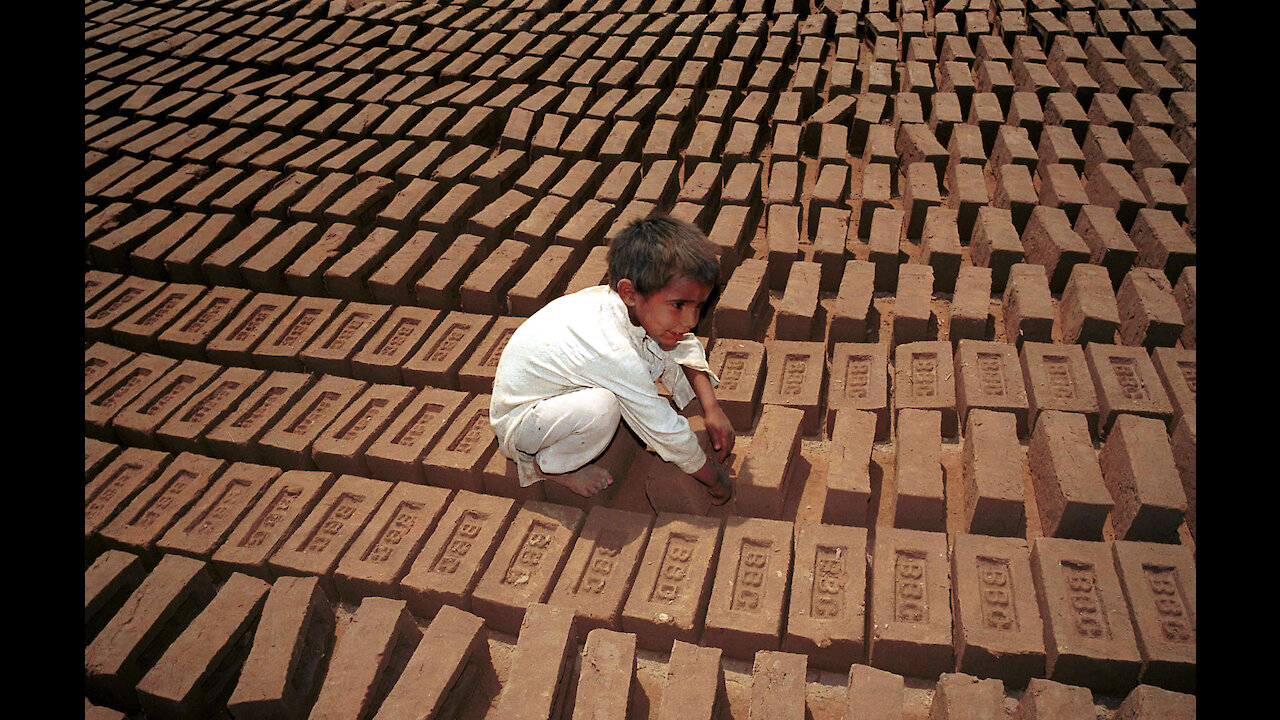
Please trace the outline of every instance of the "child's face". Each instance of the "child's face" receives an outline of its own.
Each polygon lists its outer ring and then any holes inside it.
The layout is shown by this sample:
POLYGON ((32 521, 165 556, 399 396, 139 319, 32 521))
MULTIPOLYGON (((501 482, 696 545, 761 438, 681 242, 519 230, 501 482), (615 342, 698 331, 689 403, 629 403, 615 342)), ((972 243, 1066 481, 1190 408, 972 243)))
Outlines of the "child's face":
POLYGON ((640 326, 665 350, 672 350, 685 333, 692 331, 700 317, 702 307, 713 289, 710 285, 705 285, 685 275, 681 275, 647 297, 638 292, 630 280, 625 278, 618 282, 618 292, 629 309, 631 322, 640 326))

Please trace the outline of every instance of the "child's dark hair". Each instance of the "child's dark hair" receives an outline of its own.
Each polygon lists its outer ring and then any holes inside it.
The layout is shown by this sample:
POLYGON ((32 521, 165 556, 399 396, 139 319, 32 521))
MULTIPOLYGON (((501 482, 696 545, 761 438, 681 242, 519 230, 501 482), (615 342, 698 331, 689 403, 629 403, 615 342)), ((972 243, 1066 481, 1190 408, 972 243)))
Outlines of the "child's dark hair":
POLYGON ((630 279, 638 292, 646 296, 660 289, 679 276, 687 276, 700 283, 714 288, 718 278, 719 264, 713 246, 700 229, 688 222, 658 214, 630 223, 609 242, 607 257, 609 286, 616 290, 618 281, 623 278, 630 279))

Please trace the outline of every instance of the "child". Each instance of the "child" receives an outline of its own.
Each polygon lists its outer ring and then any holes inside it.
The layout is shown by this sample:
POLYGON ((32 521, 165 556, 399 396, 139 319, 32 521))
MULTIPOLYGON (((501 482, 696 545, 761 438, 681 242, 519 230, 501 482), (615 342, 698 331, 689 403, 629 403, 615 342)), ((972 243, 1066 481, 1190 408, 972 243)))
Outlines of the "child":
POLYGON ((733 449, 736 433, 712 391, 719 381, 709 369, 701 343, 691 332, 717 279, 718 263, 710 242, 696 226, 664 216, 654 216, 630 224, 611 241, 607 253, 608 283, 555 299, 525 321, 509 339, 497 366, 489 417, 502 453, 516 461, 522 488, 542 479, 552 479, 584 497, 593 495, 614 482, 607 470, 591 463, 609 444, 621 419, 665 461, 672 462, 705 486, 717 506, 729 501, 733 491, 720 465, 733 449), (695 397, 700 401, 715 458, 704 453, 689 425, 658 392, 654 381, 660 378, 681 409, 695 397))

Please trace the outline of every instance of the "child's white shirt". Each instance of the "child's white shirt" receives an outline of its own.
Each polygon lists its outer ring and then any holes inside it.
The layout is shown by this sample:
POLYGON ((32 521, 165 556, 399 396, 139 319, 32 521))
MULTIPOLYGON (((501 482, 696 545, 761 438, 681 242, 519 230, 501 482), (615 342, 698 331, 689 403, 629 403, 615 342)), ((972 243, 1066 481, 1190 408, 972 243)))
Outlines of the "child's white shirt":
POLYGON ((603 388, 615 394, 621 406, 622 418, 643 442, 688 474, 698 471, 707 459, 688 423, 658 391, 654 381, 660 379, 680 409, 697 396, 680 366, 707 372, 714 388, 720 381, 709 369, 702 343, 690 332, 670 351, 663 350, 642 328, 631 323, 626 305, 615 290, 601 284, 554 300, 523 322, 508 340, 497 366, 490 408, 490 421, 502 453, 517 462, 521 487, 536 482, 532 456, 517 450, 512 439, 525 413, 540 400, 587 387, 603 388))

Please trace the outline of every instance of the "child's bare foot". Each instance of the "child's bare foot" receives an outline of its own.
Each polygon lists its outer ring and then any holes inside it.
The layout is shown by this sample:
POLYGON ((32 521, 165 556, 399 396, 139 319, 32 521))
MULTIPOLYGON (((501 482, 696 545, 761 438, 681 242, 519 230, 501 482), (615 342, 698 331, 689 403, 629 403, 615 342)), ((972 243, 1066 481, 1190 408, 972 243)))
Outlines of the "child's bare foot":
POLYGON ((556 482, 568 488, 572 491, 584 497, 590 497, 611 485, 613 479, 606 469, 598 466, 589 464, 576 471, 560 474, 548 474, 538 470, 539 474, 547 480, 556 482))
POLYGON ((707 485, 703 483, 711 497, 713 506, 721 506, 728 502, 733 496, 733 487, 726 473, 717 468, 716 481, 714 485, 707 485))

